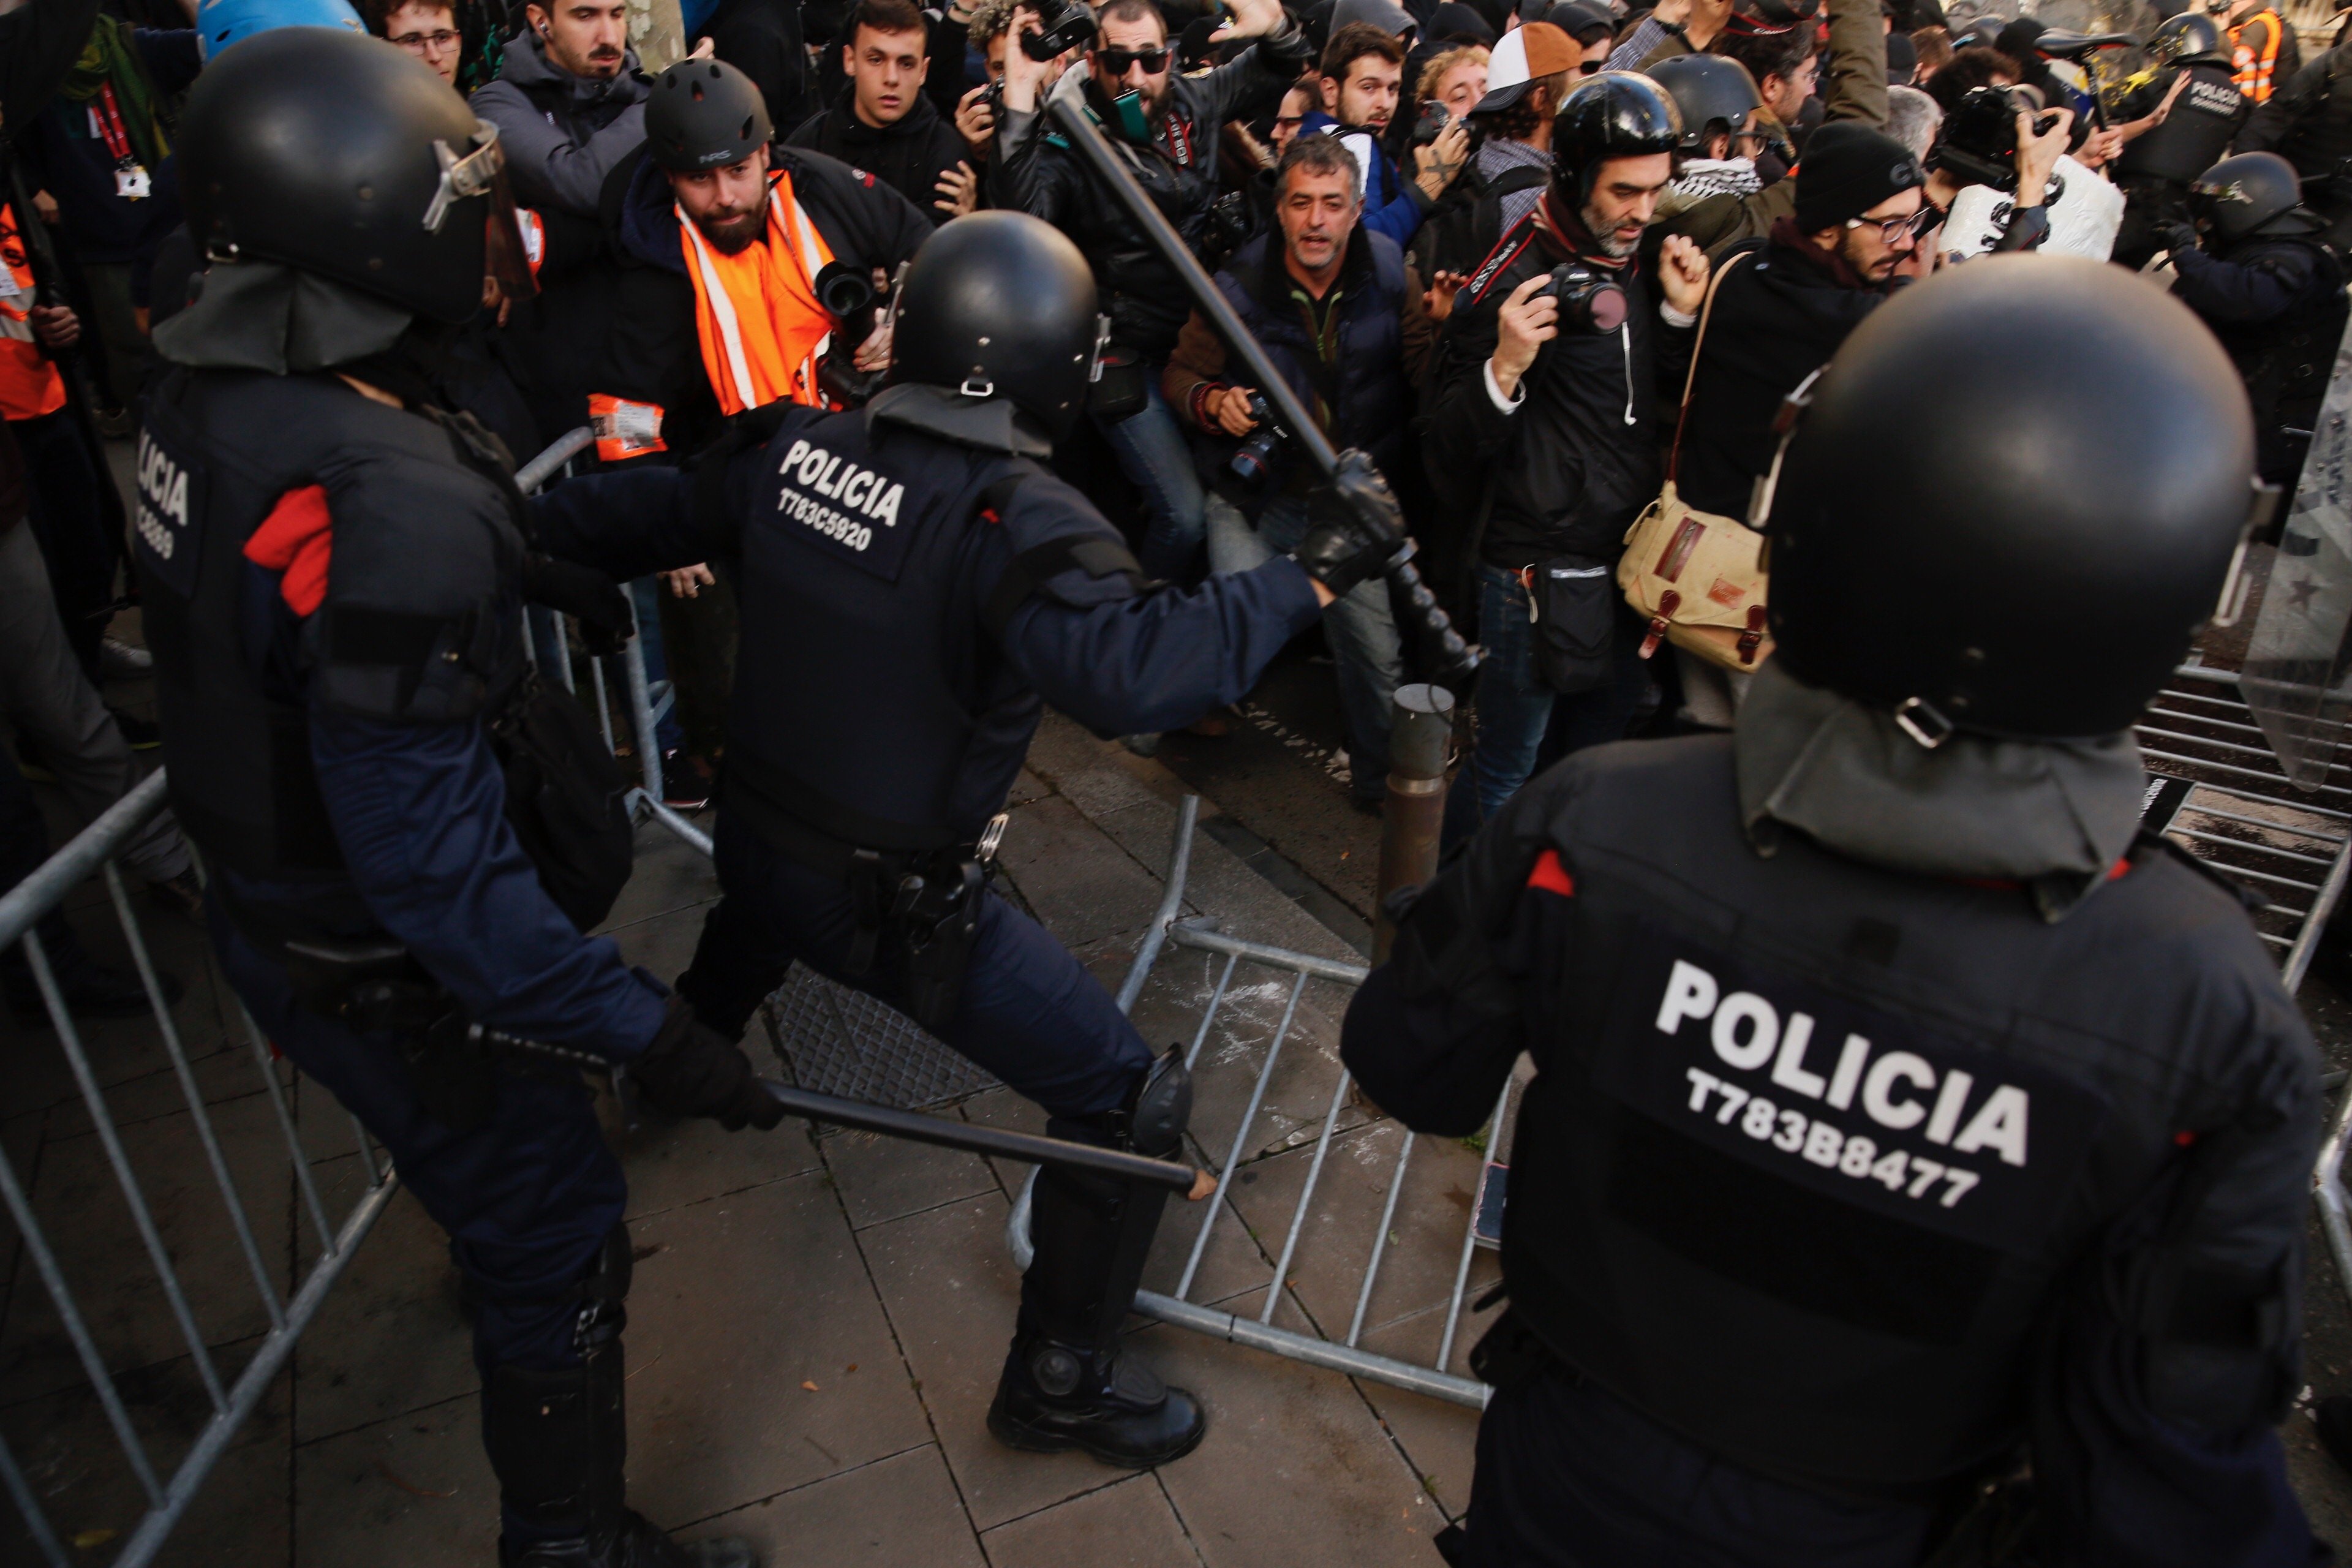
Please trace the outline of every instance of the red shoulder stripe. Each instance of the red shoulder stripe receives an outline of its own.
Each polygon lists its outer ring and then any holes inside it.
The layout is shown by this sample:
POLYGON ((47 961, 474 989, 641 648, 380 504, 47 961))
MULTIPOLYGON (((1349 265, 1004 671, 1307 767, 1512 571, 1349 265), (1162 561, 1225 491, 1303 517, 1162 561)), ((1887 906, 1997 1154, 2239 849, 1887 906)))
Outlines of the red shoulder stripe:
POLYGON ((1527 880, 1526 887, 1567 897, 1574 896, 1574 881, 1555 850, 1546 849, 1538 859, 1527 880))
POLYGON ((244 547, 245 556, 265 569, 281 574, 279 593, 297 616, 308 616, 319 608, 326 592, 331 549, 331 520, 323 486, 313 484, 285 491, 244 547))

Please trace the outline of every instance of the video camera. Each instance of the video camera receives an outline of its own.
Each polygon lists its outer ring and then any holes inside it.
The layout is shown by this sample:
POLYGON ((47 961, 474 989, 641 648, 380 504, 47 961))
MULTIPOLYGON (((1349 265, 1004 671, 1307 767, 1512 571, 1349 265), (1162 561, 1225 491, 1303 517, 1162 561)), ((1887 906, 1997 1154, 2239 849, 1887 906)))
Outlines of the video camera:
POLYGON ((1036 62, 1048 62, 1068 50, 1087 47, 1097 35, 1095 10, 1084 0, 1036 0, 1033 6, 1039 17, 1039 30, 1021 35, 1019 42, 1024 54, 1036 62))
POLYGON ((1561 330, 1603 335, 1618 331, 1630 311, 1624 289, 1612 278, 1580 260, 1557 265, 1542 292, 1558 300, 1561 330))

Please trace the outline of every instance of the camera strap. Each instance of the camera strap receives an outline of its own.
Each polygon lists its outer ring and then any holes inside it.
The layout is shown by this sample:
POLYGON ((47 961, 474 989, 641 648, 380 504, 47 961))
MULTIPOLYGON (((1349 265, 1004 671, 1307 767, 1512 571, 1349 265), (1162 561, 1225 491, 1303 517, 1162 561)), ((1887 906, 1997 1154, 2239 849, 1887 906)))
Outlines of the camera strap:
POLYGON ((1754 247, 1736 252, 1717 268, 1706 290, 1680 403, 1675 436, 1665 475, 1669 483, 1678 483, 1680 453, 1686 426, 1697 369, 1717 295, 1734 264, 1758 253, 1754 247))

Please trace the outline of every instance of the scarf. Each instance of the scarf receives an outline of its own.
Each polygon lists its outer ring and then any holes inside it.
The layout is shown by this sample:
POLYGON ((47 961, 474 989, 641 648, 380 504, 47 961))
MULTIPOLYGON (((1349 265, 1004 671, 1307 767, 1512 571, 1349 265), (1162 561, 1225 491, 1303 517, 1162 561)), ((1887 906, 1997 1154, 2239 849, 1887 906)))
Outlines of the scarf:
POLYGON ((682 208, 675 209, 689 278, 695 289, 697 329, 706 372, 723 413, 730 416, 783 398, 809 407, 821 405, 816 363, 829 342, 835 322, 815 298, 813 280, 834 258, 822 235, 793 195, 789 173, 778 172, 771 181, 765 230, 760 241, 730 257, 710 245, 682 208))
POLYGON ((1693 159, 1685 161, 1668 191, 1678 211, 1685 210, 1700 202, 1718 195, 1747 196, 1761 191, 1762 180, 1752 159, 1693 159))
POLYGON ((137 161, 152 172, 170 155, 170 142, 157 112, 154 90, 137 50, 131 25, 118 18, 100 14, 82 50, 59 89, 59 97, 77 103, 90 103, 99 99, 102 89, 110 85, 137 161))

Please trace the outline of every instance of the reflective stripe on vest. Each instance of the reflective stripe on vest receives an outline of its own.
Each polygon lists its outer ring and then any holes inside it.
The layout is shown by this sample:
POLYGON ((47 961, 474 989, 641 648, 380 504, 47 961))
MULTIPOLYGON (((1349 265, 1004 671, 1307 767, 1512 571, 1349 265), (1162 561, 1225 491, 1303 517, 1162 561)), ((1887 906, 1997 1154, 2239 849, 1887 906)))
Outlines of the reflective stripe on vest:
POLYGON ((2257 104, 2266 102, 2273 89, 2274 69, 2282 44, 2284 23, 2277 12, 2265 10, 2254 14, 2230 32, 2234 78, 2241 90, 2257 104), (2268 23, 2260 54, 2239 42, 2248 29, 2265 19, 2268 23))
POLYGON ((736 257, 717 256, 682 207, 676 209, 697 298, 698 328, 707 374, 723 413, 729 416, 785 397, 803 405, 818 405, 817 363, 829 345, 833 323, 814 295, 814 279, 834 258, 815 226, 789 190, 789 174, 780 174, 770 186, 767 227, 761 242, 736 257), (746 317, 761 338, 746 342, 746 317))

